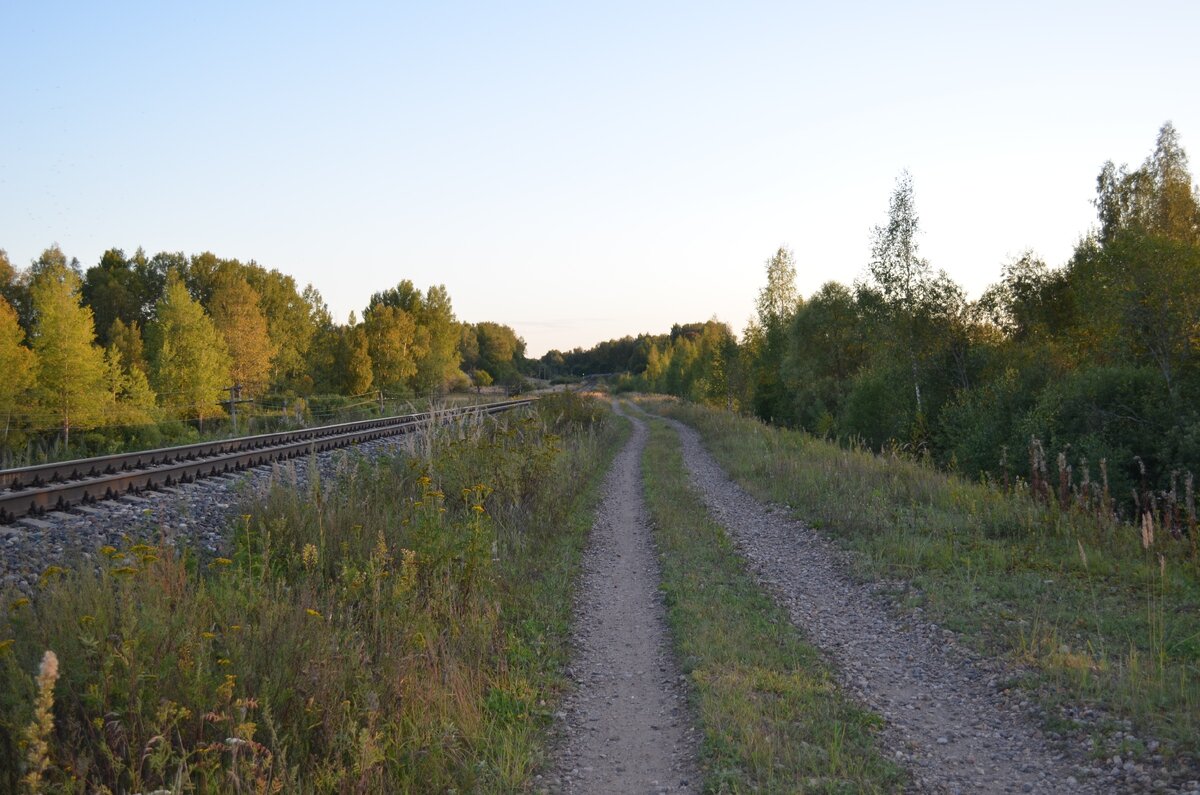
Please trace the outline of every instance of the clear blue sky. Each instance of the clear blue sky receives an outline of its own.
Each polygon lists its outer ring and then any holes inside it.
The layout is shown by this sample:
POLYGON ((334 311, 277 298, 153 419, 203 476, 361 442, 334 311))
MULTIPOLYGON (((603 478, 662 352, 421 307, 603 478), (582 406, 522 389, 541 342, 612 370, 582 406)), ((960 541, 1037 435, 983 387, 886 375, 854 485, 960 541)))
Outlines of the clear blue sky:
POLYGON ((1173 120, 1194 157, 1200 158, 1200 2, 660 3, 66 3, 5 1, 0 9, 4 67, 0 85, 0 246, 22 267, 54 241, 88 267, 109 247, 213 252, 278 268, 318 287, 339 319, 400 279, 447 284, 460 319, 507 322, 526 338, 531 355, 717 315, 739 331, 750 316, 766 260, 780 244, 795 249, 803 294, 832 278, 848 282, 863 273, 872 225, 883 222, 895 177, 905 167, 913 174, 925 256, 976 294, 998 276, 1002 262, 1030 247, 1058 266, 1093 222, 1093 181, 1105 159, 1140 164, 1164 120, 1173 120))

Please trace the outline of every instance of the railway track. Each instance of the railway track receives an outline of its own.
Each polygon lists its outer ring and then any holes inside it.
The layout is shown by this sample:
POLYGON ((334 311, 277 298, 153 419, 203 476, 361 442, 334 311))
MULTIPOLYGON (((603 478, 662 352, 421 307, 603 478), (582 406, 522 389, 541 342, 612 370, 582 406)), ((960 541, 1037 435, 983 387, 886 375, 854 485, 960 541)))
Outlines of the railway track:
POLYGON ((47 511, 63 511, 73 506, 150 490, 156 490, 300 456, 411 432, 435 419, 445 421, 475 414, 494 414, 533 404, 534 399, 521 399, 439 411, 352 422, 138 452, 67 461, 0 471, 0 524, 11 523, 23 517, 35 517, 47 511))

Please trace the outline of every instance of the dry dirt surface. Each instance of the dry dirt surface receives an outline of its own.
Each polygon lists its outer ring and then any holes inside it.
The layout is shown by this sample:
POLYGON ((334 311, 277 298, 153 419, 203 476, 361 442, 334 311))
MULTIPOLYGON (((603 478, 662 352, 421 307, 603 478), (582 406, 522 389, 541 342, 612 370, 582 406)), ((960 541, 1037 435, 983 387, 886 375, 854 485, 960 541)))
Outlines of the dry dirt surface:
POLYGON ((554 770, 543 781, 543 791, 570 793, 691 793, 701 789, 695 763, 696 735, 687 705, 687 697, 672 652, 659 585, 659 567, 643 500, 640 462, 647 436, 645 424, 633 417, 633 435, 615 460, 604 486, 604 494, 583 560, 583 573, 575 605, 574 636, 575 655, 569 673, 576 685, 559 715, 559 746, 554 770))
POLYGON ((1039 732, 1027 711, 1000 691, 995 669, 978 663, 954 643, 949 633, 927 623, 897 615, 869 584, 856 583, 845 571, 843 556, 832 544, 782 511, 757 501, 732 482, 708 452, 694 429, 675 421, 692 481, 713 517, 726 528, 760 580, 780 599, 806 637, 830 656, 847 691, 884 718, 883 748, 911 771, 914 789, 921 792, 977 793, 1024 793, 1128 792, 1141 790, 1133 781, 1091 781, 1039 732))

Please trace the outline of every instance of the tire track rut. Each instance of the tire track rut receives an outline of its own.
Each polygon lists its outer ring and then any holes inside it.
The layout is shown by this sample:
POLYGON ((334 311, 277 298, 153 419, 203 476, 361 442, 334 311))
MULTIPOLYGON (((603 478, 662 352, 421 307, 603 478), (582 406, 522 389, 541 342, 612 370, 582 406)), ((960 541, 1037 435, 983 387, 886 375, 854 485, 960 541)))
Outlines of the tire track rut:
POLYGON ((642 495, 641 458, 648 435, 644 422, 615 409, 634 424, 631 437, 614 461, 583 560, 583 572, 576 600, 574 626, 576 653, 568 673, 577 685, 559 714, 560 738, 555 768, 548 781, 550 791, 572 793, 688 793, 700 791, 696 763, 696 736, 687 706, 687 698, 672 651, 659 584, 660 572, 642 495))
POLYGON ((961 793, 1069 793, 1101 791, 1089 782, 1076 780, 1082 773, 1052 747, 1018 704, 1011 703, 996 687, 996 675, 957 647, 947 634, 929 624, 916 624, 896 618, 870 585, 857 583, 843 571, 839 549, 810 529, 750 496, 731 480, 703 446, 698 431, 678 421, 668 420, 679 432, 690 477, 713 517, 727 529, 756 574, 782 601, 797 626, 836 662, 845 689, 886 719, 882 744, 911 771, 917 791, 961 793))

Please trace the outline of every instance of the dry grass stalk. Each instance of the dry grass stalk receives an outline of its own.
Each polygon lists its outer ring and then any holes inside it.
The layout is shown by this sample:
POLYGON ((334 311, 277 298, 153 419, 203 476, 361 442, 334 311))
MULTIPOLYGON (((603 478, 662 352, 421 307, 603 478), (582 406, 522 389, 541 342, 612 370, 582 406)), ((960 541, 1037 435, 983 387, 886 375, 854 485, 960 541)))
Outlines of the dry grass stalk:
POLYGON ((37 693, 33 719, 25 731, 28 770, 22 782, 26 791, 31 795, 35 795, 41 791, 42 776, 49 763, 49 739, 54 727, 53 711, 54 697, 54 688, 59 675, 58 658, 52 650, 46 650, 43 656, 36 681, 37 693))

